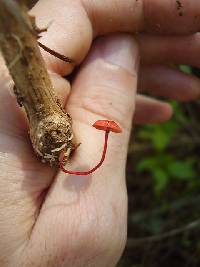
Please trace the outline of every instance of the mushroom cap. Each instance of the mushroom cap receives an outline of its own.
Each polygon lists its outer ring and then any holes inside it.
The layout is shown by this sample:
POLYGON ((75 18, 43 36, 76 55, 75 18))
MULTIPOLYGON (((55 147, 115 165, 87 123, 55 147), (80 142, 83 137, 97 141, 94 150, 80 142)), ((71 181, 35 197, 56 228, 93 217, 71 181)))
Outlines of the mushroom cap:
POLYGON ((115 133, 121 133, 122 131, 122 130, 118 124, 114 121, 108 120, 97 120, 92 126, 99 130, 110 131, 114 132, 115 133))

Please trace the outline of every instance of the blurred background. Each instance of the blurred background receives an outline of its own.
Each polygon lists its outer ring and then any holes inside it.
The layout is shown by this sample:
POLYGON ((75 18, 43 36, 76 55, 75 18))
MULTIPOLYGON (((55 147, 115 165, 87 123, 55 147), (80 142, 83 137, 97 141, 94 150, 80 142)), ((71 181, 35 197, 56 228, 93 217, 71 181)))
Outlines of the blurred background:
MULTIPOLYGON (((178 103, 172 100, 171 104, 174 110, 174 116, 169 122, 158 125, 151 125, 135 127, 130 141, 127 168, 127 184, 129 199, 128 232, 128 239, 126 249, 118 266, 119 267, 195 267, 200 266, 200 165, 199 161, 200 149, 200 101, 189 103, 178 103)), ((181 70, 187 73, 192 73, 200 77, 200 70, 186 66, 181 66, 181 70)))

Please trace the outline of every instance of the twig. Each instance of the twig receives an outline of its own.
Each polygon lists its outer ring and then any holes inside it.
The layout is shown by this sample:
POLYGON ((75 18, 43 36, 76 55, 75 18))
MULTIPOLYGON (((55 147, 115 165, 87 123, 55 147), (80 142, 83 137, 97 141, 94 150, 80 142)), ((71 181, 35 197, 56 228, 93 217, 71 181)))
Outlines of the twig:
POLYGON ((61 60, 66 62, 68 63, 75 64, 75 61, 74 60, 59 53, 51 49, 40 42, 38 40, 38 45, 42 48, 47 52, 51 54, 52 55, 53 55, 61 60))
POLYGON ((154 217, 157 216, 161 216, 166 214, 170 212, 176 212, 177 214, 181 214, 181 211, 190 210, 189 208, 192 206, 193 207, 198 206, 200 201, 200 195, 195 196, 190 198, 183 198, 171 203, 168 203, 167 208, 166 206, 157 208, 150 211, 147 211, 139 212, 134 215, 130 217, 130 219, 129 223, 132 224, 136 225, 137 224, 143 224, 147 225, 150 220, 154 217))
POLYGON ((147 243, 150 243, 159 242, 165 239, 173 237, 183 233, 184 232, 193 230, 200 226, 200 219, 195 221, 194 221, 183 227, 175 229, 172 230, 159 235, 157 235, 141 238, 132 238, 128 239, 127 246, 128 249, 132 249, 130 248, 141 246, 147 243))
POLYGON ((31 20, 27 14, 26 8, 23 4, 23 0, 20 1, 20 4, 13 0, 0 0, 0 30, 1 34, 0 43, 0 47, 5 60, 15 84, 15 93, 18 100, 24 107, 28 117, 30 126, 30 135, 34 150, 41 158, 45 162, 49 162, 53 165, 58 164, 60 153, 64 151, 66 160, 74 146, 73 143, 73 136, 71 124, 72 122, 69 114, 64 112, 58 99, 55 94, 37 43, 36 33, 34 31, 31 20))

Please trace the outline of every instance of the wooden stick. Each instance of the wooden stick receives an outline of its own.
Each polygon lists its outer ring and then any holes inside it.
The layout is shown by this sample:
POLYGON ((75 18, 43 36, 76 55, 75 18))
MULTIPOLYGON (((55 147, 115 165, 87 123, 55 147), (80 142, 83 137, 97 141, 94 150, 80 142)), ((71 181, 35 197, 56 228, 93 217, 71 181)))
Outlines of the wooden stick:
POLYGON ((37 39, 30 18, 27 14, 23 4, 20 4, 13 0, 0 0, 0 46, 2 53, 15 84, 15 93, 18 101, 25 109, 29 121, 30 133, 30 137, 36 154, 41 158, 43 162, 48 162, 52 165, 58 165, 60 153, 64 151, 65 159, 67 159, 73 148, 73 135, 71 126, 72 122, 70 115, 65 113, 57 97, 56 96, 37 43, 37 39))

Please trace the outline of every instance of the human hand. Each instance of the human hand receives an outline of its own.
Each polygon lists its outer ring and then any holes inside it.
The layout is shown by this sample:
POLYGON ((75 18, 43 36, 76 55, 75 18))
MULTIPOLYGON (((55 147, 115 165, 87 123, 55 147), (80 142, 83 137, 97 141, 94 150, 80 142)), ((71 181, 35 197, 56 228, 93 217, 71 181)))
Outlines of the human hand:
MULTIPOLYGON (((177 66, 181 64, 186 64, 200 67, 198 58, 199 54, 200 34, 198 33, 200 21, 200 3, 194 0, 185 0, 171 2, 170 0, 161 1, 153 0, 125 0, 100 1, 78 0, 74 1, 66 0, 58 0, 54 1, 42 0, 34 7, 33 12, 36 16, 37 25, 43 28, 50 24, 48 31, 44 33, 40 41, 61 54, 69 56, 75 60, 78 64, 82 62, 90 49, 93 40, 99 36, 117 32, 146 32, 146 34, 136 34, 135 36, 139 44, 141 63, 139 72, 138 87, 138 94, 136 98, 136 108, 134 116, 134 123, 155 123, 162 122, 169 119, 172 114, 172 110, 169 104, 154 99, 140 94, 148 93, 150 95, 182 101, 188 101, 197 98, 200 94, 200 85, 199 81, 196 77, 184 74, 180 72, 177 66)), ((52 71, 64 75, 70 74, 73 70, 73 66, 64 63, 48 54, 43 52, 49 67, 52 71)))
MULTIPOLYGON (((0 118, 1 123, 0 144, 0 164, 1 168, 0 187, 0 234, 1 238, 0 247, 1 254, 0 259, 1 266, 13 266, 17 267, 34 266, 74 266, 115 266, 118 259, 124 247, 126 239, 126 232, 127 200, 125 182, 125 166, 128 142, 132 124, 132 116, 134 110, 138 63, 138 52, 137 45, 131 36, 122 34, 110 37, 102 38, 95 43, 72 85, 72 89, 67 101, 67 109, 73 119, 73 126, 76 137, 81 144, 73 157, 73 162, 69 163, 71 169, 78 170, 87 170, 94 166, 100 157, 103 146, 104 134, 91 127, 94 121, 103 118, 110 118, 118 122, 123 129, 123 133, 118 135, 110 134, 106 159, 103 167, 91 175, 78 177, 67 175, 39 162, 33 153, 27 134, 27 126, 24 113, 17 105, 14 96, 12 97, 10 91, 12 84, 5 68, 1 67, 1 97, 0 118)), ((54 84, 58 91, 60 98, 64 101, 68 86, 67 81, 55 74, 51 74, 54 84)))
MULTIPOLYGON (((1 130, 0 135, 0 163, 1 169, 0 188, 0 231, 1 239, 0 246, 1 256, 0 260, 1 266, 60 266, 106 266, 110 267, 115 265, 124 247, 126 236, 126 226, 127 200, 125 184, 125 166, 128 140, 132 122, 132 115, 134 111, 139 55, 137 45, 131 36, 124 34, 101 38, 95 42, 79 72, 72 84, 72 89, 67 101, 67 109, 73 118, 73 125, 77 138, 82 144, 78 149, 70 165, 71 169, 86 170, 94 165, 98 160, 100 156, 97 152, 102 150, 103 135, 91 127, 91 123, 100 118, 114 119, 123 127, 123 133, 116 136, 112 135, 109 144, 108 152, 104 166, 91 176, 85 177, 68 176, 62 173, 58 173, 47 166, 40 163, 34 156, 27 136, 26 121, 23 113, 17 106, 14 98, 10 94, 11 83, 2 64, 1 88, 0 95, 1 100, 0 115, 1 130)), ((53 72, 51 75, 60 97, 65 103, 70 87, 69 83, 59 75, 66 67, 66 73, 70 73, 69 66, 48 56, 47 64, 50 71, 57 70, 57 74, 53 72)), ((51 48, 51 43, 45 43, 51 48)))

